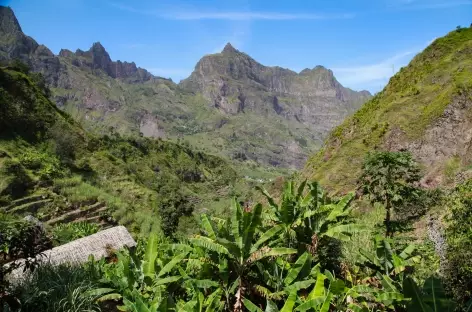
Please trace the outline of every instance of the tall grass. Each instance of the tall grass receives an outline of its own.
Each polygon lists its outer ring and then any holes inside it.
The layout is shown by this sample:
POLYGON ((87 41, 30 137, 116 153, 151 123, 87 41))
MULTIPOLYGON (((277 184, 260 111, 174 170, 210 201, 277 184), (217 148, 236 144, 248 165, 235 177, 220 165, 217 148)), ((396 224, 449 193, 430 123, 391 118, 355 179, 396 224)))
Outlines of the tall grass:
POLYGON ((359 207, 355 211, 357 223, 365 226, 365 230, 353 234, 350 241, 344 245, 344 255, 348 264, 352 265, 359 261, 360 259, 359 249, 374 250, 374 246, 372 238, 377 234, 384 232, 383 226, 382 228, 385 215, 384 206, 376 204, 373 206, 366 202, 359 202, 359 207))
POLYGON ((39 311, 44 312, 84 312, 101 311, 99 305, 95 303, 95 299, 92 293, 99 286, 97 281, 90 271, 82 267, 66 265, 54 266, 45 265, 39 267, 27 278, 15 286, 12 291, 19 299, 22 305, 21 312, 35 312, 39 311))

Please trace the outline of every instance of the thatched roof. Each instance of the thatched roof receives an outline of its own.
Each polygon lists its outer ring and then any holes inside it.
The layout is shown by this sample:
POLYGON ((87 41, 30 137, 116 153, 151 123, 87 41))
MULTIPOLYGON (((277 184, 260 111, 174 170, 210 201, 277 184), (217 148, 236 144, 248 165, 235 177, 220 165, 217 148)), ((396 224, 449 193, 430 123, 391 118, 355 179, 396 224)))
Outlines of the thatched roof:
POLYGON ((71 242, 46 251, 41 256, 43 260, 55 265, 66 263, 83 263, 87 261, 90 255, 93 255, 95 259, 99 259, 107 255, 107 252, 111 250, 117 250, 125 246, 132 247, 136 246, 136 243, 124 226, 117 226, 71 242))
MULTIPOLYGON (((136 246, 136 243, 130 234, 124 226, 117 226, 97 233, 45 251, 37 257, 39 262, 44 264, 48 263, 55 265, 70 263, 71 264, 78 264, 85 263, 91 254, 97 260, 108 255, 110 250, 117 250, 126 246, 131 247, 136 246)), ((15 278, 23 275, 23 268, 21 267, 12 272, 12 277, 15 278)))

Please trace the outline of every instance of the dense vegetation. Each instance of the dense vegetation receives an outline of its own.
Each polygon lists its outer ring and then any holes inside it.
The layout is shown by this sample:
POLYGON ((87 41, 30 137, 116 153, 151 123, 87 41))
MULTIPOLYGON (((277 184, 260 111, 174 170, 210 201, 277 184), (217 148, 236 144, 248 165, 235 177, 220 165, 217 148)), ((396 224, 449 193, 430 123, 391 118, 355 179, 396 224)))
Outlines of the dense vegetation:
MULTIPOLYGON (((265 206, 258 204, 250 208, 244 208, 234 199, 231 209, 232 216, 226 219, 202 215, 198 233, 176 242, 155 234, 141 241, 134 250, 112 251, 108 257, 100 260, 91 259, 82 267, 59 266, 55 267, 42 266, 33 272, 32 277, 8 289, 8 297, 17 299, 22 311, 122 311, 268 311, 409 311, 452 311, 455 305, 460 309, 470 309, 470 286, 465 285, 469 280, 465 275, 470 265, 449 266, 445 274, 430 269, 427 275, 421 269, 431 264, 424 247, 406 242, 403 238, 386 238, 370 229, 360 226, 353 215, 353 193, 336 199, 328 197, 317 183, 303 183, 297 188, 291 183, 287 183, 279 204, 263 190, 269 204, 265 206), (355 238, 368 232, 373 242, 353 246, 355 238), (354 263, 345 255, 346 249, 357 248, 357 258, 354 263), (441 279, 445 277, 463 281, 460 293, 457 284, 441 279)), ((455 258, 457 248, 465 248, 470 241, 459 233, 451 250, 451 259, 455 258)), ((457 219, 464 207, 462 201, 452 212, 452 218, 457 219)), ((461 230, 454 222, 449 224, 449 230, 461 230)), ((454 198, 458 195, 453 192, 448 199, 454 198)))

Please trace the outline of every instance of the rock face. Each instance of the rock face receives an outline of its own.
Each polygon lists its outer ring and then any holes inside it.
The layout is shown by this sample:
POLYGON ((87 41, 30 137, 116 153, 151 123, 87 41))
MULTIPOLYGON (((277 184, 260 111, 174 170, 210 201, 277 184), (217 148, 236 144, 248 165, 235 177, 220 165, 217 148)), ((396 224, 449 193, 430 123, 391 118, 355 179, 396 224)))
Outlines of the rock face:
POLYGON ((149 72, 142 68, 138 68, 134 62, 131 63, 118 61, 112 61, 108 53, 102 45, 96 41, 88 51, 83 51, 79 49, 74 53, 68 50, 61 50, 59 56, 66 58, 74 65, 78 67, 85 67, 94 70, 102 70, 108 75, 113 78, 125 79, 129 79, 129 82, 143 82, 152 79, 153 77, 149 72))
POLYGON ((0 7, 1 26, 0 31, 0 60, 6 61, 17 58, 27 63, 34 71, 42 73, 51 87, 54 101, 87 127, 106 134, 111 128, 120 133, 155 137, 182 138, 195 147, 241 161, 256 162, 263 165, 287 168, 300 168, 309 154, 319 149, 328 132, 372 96, 367 91, 357 92, 343 87, 335 78, 332 71, 320 66, 297 73, 285 68, 264 66, 228 43, 221 53, 205 56, 199 61, 190 77, 177 84, 169 80, 154 76, 134 63, 113 61, 104 47, 98 41, 87 51, 78 50, 74 52, 64 49, 56 56, 48 49, 23 33, 19 24, 10 8, 0 7))
POLYGON ((441 116, 439 117, 426 128, 421 139, 410 141, 404 132, 397 128, 386 138, 385 146, 390 150, 408 150, 412 152, 416 159, 425 165, 429 168, 428 173, 424 180, 425 185, 431 187, 437 187, 443 183, 444 178, 441 171, 444 171, 444 164, 456 157, 461 160, 466 164, 472 164, 472 100, 470 97, 471 92, 469 95, 463 94, 453 97, 441 116))
POLYGON ((228 42, 221 53, 205 56, 200 60, 191 76, 180 83, 182 88, 203 94, 218 109, 227 114, 236 114, 249 111, 265 114, 270 110, 289 119, 295 119, 309 126, 315 124, 321 131, 325 131, 341 121, 346 115, 358 109, 362 103, 371 97, 369 91, 356 92, 343 87, 335 78, 332 71, 320 66, 311 69, 306 69, 298 74, 291 70, 278 67, 266 67, 257 62, 248 55, 237 50, 228 42))
POLYGON ((333 190, 343 192, 356 188, 356 181, 360 174, 363 160, 369 150, 378 149, 394 151, 407 150, 411 152, 416 160, 420 162, 424 169, 424 178, 422 184, 427 187, 451 186, 472 176, 472 62, 472 28, 464 28, 451 32, 443 38, 437 39, 421 53, 416 56, 407 67, 401 69, 390 81, 383 91, 378 94, 358 111, 330 134, 323 152, 316 155, 309 160, 304 170, 305 177, 316 179, 333 190))
POLYGON ((12 8, 0 6, 0 32, 3 34, 15 34, 22 33, 22 30, 20 25, 16 17, 11 9, 12 8))

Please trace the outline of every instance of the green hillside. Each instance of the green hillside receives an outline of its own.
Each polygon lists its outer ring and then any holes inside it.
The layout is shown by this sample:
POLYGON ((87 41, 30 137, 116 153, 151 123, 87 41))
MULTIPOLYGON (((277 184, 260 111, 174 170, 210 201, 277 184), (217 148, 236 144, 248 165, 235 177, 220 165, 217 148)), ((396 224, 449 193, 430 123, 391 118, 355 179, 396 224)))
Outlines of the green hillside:
POLYGON ((415 158, 423 164, 426 175, 424 183, 434 186, 444 185, 454 181, 460 173, 469 169, 472 161, 472 152, 469 135, 472 118, 471 112, 472 104, 472 28, 460 28, 435 41, 421 53, 414 58, 408 66, 403 68, 391 79, 387 86, 357 112, 332 131, 323 149, 308 161, 301 175, 319 180, 324 185, 335 191, 343 192, 354 188, 361 169, 361 164, 368 151, 376 149, 401 150, 406 149, 412 152, 415 158))
POLYGON ((27 67, 17 64, 13 66, 0 68, 0 205, 4 211, 21 215, 32 214, 51 226, 65 222, 88 221, 105 227, 117 223, 124 224, 134 232, 144 234, 162 229, 168 234, 176 231, 180 217, 187 216, 184 224, 193 223, 192 213, 210 212, 224 215, 231 196, 245 196, 249 185, 240 178, 228 163, 220 158, 191 150, 190 148, 166 141, 140 137, 123 137, 116 133, 101 137, 88 134, 67 114, 58 109, 47 97, 49 90, 44 87, 42 75, 28 73, 27 67))

